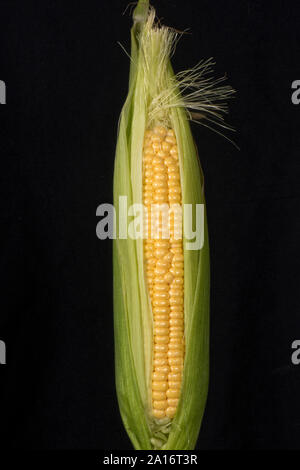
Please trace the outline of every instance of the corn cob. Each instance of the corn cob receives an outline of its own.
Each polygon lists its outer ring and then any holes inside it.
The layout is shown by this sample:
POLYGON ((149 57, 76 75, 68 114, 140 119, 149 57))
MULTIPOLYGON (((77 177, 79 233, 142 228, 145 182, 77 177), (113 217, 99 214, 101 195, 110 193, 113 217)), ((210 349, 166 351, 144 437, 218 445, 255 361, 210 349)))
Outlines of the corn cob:
POLYGON ((152 130, 147 130, 145 134, 143 157, 143 199, 147 214, 146 225, 148 229, 145 242, 145 265, 148 290, 150 296, 154 322, 153 337, 152 400, 152 411, 153 417, 158 419, 174 417, 179 400, 184 358, 184 334, 183 285, 184 263, 182 240, 175 239, 174 216, 169 228, 169 239, 164 239, 160 233, 157 239, 151 238, 151 205, 156 204, 181 204, 180 172, 178 162, 178 150, 174 131, 161 126, 157 126, 152 130))
POLYGON ((176 33, 170 29, 155 25, 155 13, 146 0, 140 0, 133 14, 134 24, 131 33, 132 46, 128 96, 121 113, 115 161, 114 182, 114 204, 119 222, 123 217, 120 197, 125 195, 129 206, 136 204, 143 204, 143 237, 127 238, 118 236, 114 242, 114 313, 116 384, 119 405, 123 422, 134 447, 138 449, 194 449, 205 407, 208 386, 209 348, 209 255, 206 213, 203 220, 204 243, 200 250, 188 250, 186 234, 182 233, 182 214, 175 209, 191 204, 193 216, 199 203, 205 206, 203 177, 195 145, 191 133, 189 121, 193 116, 189 109, 205 113, 217 123, 225 108, 223 100, 231 95, 233 89, 225 86, 215 87, 215 82, 203 75, 210 70, 211 61, 203 62, 189 71, 174 75, 169 59, 176 40, 176 33), (158 210, 158 217, 152 209, 157 204, 168 208, 167 224, 158 210), (192 88, 192 92, 183 96, 180 89, 192 88))

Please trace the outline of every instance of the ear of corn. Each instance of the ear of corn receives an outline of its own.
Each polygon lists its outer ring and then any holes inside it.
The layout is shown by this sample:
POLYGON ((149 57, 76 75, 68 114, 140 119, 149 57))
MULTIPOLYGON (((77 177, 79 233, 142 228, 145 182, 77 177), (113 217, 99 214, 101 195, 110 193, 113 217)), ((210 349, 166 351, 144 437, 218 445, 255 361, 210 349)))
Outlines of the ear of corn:
MULTIPOLYGON (((185 238, 178 242, 176 252, 174 239, 153 241, 149 230, 152 214, 146 216, 146 240, 118 237, 114 241, 114 315, 116 384, 119 406, 124 425, 135 449, 193 449, 198 435, 207 397, 209 366, 209 252, 206 213, 204 219, 204 244, 200 250, 185 250, 185 238), (176 367, 171 367, 172 357, 177 357, 176 367), (156 348, 164 353, 156 355, 156 348), (173 304, 183 308, 171 308, 173 304)), ((152 202, 191 204, 195 213, 196 204, 205 204, 203 178, 196 149, 190 128, 188 107, 218 116, 218 112, 224 110, 222 105, 212 105, 211 99, 221 99, 232 93, 228 86, 216 88, 202 76, 208 63, 177 76, 173 73, 170 60, 177 34, 168 28, 155 26, 153 9, 149 9, 148 1, 140 0, 134 12, 134 23, 131 33, 132 48, 128 97, 121 112, 115 162, 114 181, 114 203, 118 220, 122 216, 119 197, 126 195, 128 206, 137 203, 148 205, 152 202), (189 84, 196 90, 184 98, 180 92, 180 87, 189 84), (163 146, 163 139, 170 136, 176 159, 170 154, 170 145, 163 146), (168 172, 171 166, 176 184, 168 186, 168 172), (154 173, 161 183, 159 192, 153 189, 154 173)))

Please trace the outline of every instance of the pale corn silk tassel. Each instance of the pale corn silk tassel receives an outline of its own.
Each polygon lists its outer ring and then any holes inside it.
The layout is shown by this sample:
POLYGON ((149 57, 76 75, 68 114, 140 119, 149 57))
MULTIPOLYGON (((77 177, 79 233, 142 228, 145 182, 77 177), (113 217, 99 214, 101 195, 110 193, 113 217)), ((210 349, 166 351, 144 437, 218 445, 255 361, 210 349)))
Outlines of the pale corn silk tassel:
POLYGON ((149 7, 148 1, 140 0, 133 14, 134 24, 131 34, 132 43, 129 93, 120 117, 114 176, 114 201, 118 219, 121 215, 120 196, 126 196, 129 204, 143 204, 143 236, 132 239, 115 239, 114 244, 114 315, 117 395, 124 425, 135 449, 185 450, 194 448, 198 435, 205 406, 208 386, 209 348, 209 254, 206 211, 204 217, 204 244, 199 250, 188 250, 183 229, 182 214, 175 209, 189 203, 194 211, 197 204, 205 205, 203 177, 189 122, 196 121, 219 132, 218 127, 230 129, 224 122, 223 114, 227 112, 226 100, 232 96, 233 88, 221 84, 225 78, 214 80, 211 76, 213 60, 200 61, 194 68, 174 75, 170 61, 179 36, 177 32, 156 22, 154 9, 149 7), (156 204, 167 208, 167 222, 159 212, 157 218, 153 208, 156 204))

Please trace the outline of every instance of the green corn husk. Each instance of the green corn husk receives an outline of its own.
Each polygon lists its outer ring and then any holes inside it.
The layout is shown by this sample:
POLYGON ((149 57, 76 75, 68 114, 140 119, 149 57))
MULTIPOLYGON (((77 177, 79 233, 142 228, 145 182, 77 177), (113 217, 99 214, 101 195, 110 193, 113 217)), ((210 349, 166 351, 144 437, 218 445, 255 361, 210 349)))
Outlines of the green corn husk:
MULTIPOLYGON (((118 400, 123 423, 135 449, 191 450, 195 447, 203 415, 207 396, 209 375, 209 303, 210 277, 208 235, 205 208, 204 244, 201 250, 184 250, 184 287, 185 355, 181 395, 174 419, 155 420, 151 415, 151 384, 153 325, 151 306, 147 289, 144 268, 143 239, 119 239, 118 234, 113 246, 115 355, 116 385, 118 400)), ((168 28, 155 25, 155 14, 146 0, 140 0, 133 14, 134 24, 131 31, 131 56, 129 90, 120 118, 114 170, 114 201, 117 222, 120 215, 119 196, 128 196, 128 206, 134 203, 142 203, 142 157, 144 133, 147 128, 157 121, 165 123, 174 129, 178 146, 183 204, 205 204, 203 177, 189 122, 192 116, 188 108, 216 116, 225 109, 223 104, 212 105, 212 100, 222 100, 233 92, 229 87, 215 87, 214 82, 202 77, 212 62, 203 62, 195 68, 175 76, 169 61, 176 41, 176 33, 168 28), (184 97, 179 90, 188 86, 192 88, 191 94, 184 97)))

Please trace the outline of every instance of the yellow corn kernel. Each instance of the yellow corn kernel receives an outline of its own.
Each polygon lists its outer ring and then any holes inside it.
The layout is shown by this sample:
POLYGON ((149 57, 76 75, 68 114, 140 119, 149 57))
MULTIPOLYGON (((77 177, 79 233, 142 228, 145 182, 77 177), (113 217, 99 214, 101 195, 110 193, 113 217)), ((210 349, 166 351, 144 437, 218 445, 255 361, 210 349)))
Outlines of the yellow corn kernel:
MULTIPOLYGON (((166 393, 164 392, 157 391, 153 391, 152 396, 153 400, 166 400, 166 393)), ((169 399, 168 402, 169 404, 169 399)))
POLYGON ((168 404, 169 403, 165 400, 163 400, 157 401, 159 400, 154 400, 153 403, 153 409, 160 410, 165 410, 167 408, 168 404))
POLYGON ((170 418, 173 418, 175 416, 176 412, 176 407, 168 407, 166 410, 165 414, 170 418))
POLYGON ((173 398, 168 398, 168 400, 167 401, 169 406, 172 407, 176 408, 178 404, 179 400, 178 398, 172 399, 173 398))
POLYGON ((168 389, 168 385, 167 381, 162 382, 160 381, 153 381, 152 384, 152 390, 155 391, 167 391, 168 389))
POLYGON ((166 392, 167 397, 170 398, 177 398, 179 399, 180 394, 180 390, 176 389, 171 389, 169 388, 166 392))
POLYGON ((153 409, 153 414, 154 418, 159 419, 161 419, 165 417, 166 415, 164 410, 161 410, 153 409))

